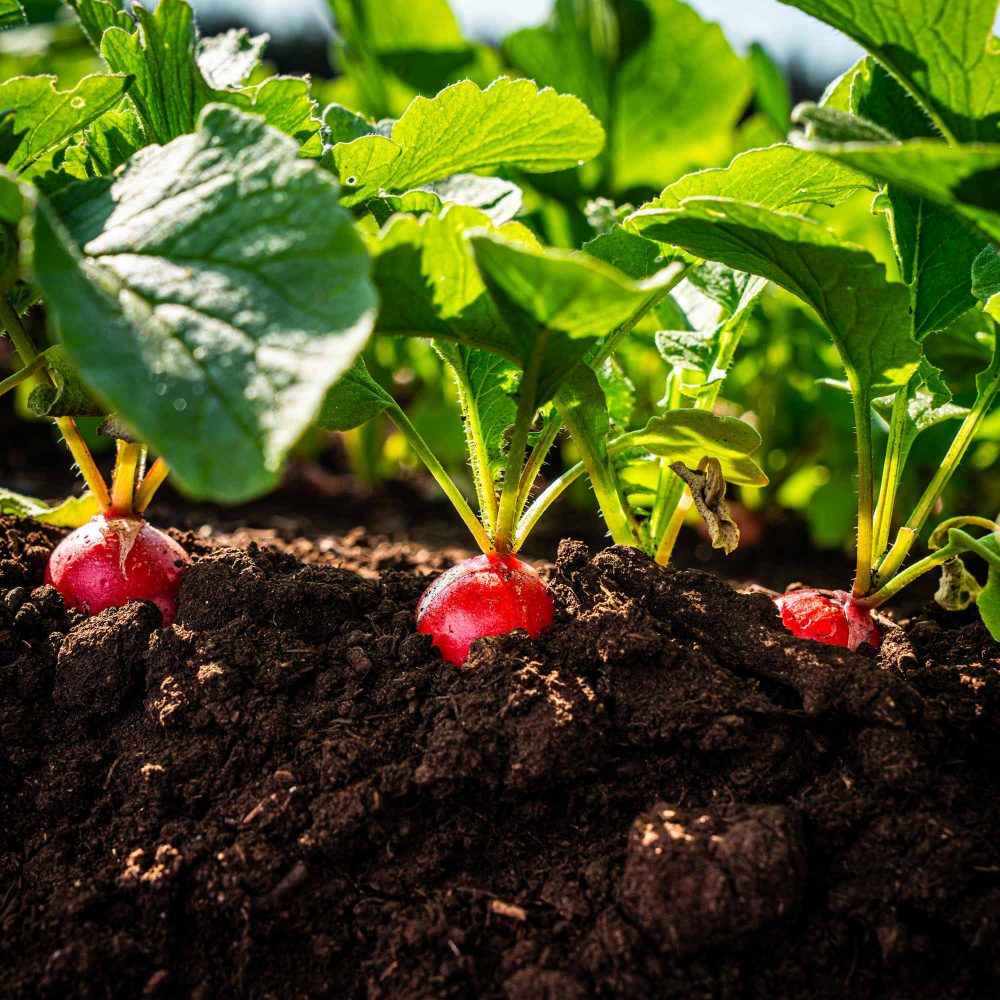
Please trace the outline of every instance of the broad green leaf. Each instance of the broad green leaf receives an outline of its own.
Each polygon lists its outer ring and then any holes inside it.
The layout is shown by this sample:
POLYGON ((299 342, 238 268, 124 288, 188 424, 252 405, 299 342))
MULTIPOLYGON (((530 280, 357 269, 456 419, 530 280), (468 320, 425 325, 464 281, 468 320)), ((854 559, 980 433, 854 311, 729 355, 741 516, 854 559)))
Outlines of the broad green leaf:
POLYGON ((734 53, 718 25, 703 21, 691 8, 677 0, 645 0, 651 22, 649 32, 637 50, 627 58, 615 75, 610 145, 613 182, 617 190, 641 186, 657 187, 691 169, 724 161, 731 151, 732 133, 751 97, 752 75, 748 64, 734 53))
POLYGON ((277 482, 285 455, 318 412, 328 389, 350 366, 371 331, 375 299, 368 277, 368 259, 338 198, 335 183, 324 170, 298 157, 295 143, 255 117, 218 105, 205 110, 195 133, 134 155, 119 176, 70 187, 54 203, 60 219, 47 209, 38 214, 34 267, 56 332, 83 376, 169 463, 181 484, 193 495, 235 502, 265 491, 277 482))
POLYGON ((500 67, 496 56, 488 47, 472 45, 465 40, 446 0, 330 0, 336 26, 334 45, 335 62, 344 74, 336 87, 341 102, 378 116, 399 115, 416 95, 436 93, 449 84, 465 78, 484 83, 496 76, 500 67))
POLYGON ((938 0, 882 0, 860 3, 855 0, 781 0, 834 26, 872 53, 928 111, 945 134, 962 141, 994 142, 1000 140, 1000 48, 992 32, 997 10, 997 0, 938 0))
POLYGON ((726 167, 709 169, 690 174, 673 183, 643 208, 676 208, 686 199, 698 197, 721 197, 754 203, 779 211, 800 211, 812 204, 838 205, 860 190, 873 187, 870 178, 862 171, 847 167, 831 170, 829 162, 820 154, 783 144, 738 154, 726 167))
POLYGON ((972 294, 983 303, 984 310, 1000 323, 1000 250, 994 247, 987 247, 974 261, 972 271, 972 294))
MULTIPOLYGON (((886 188, 889 224, 903 280, 911 286, 914 331, 918 340, 935 331, 944 329, 975 303, 970 288, 971 264, 982 247, 982 239, 948 208, 891 184, 886 188)), ((889 141, 936 136, 934 126, 924 111, 886 70, 869 60, 861 62, 853 83, 851 100, 854 109, 890 131, 889 141)))
POLYGON ((70 360, 64 347, 55 345, 43 352, 46 359, 46 367, 53 384, 37 384, 30 394, 26 405, 38 417, 87 417, 104 416, 108 412, 107 408, 93 393, 70 360))
POLYGON ((309 96, 310 86, 308 78, 278 76, 269 78, 254 88, 245 89, 242 93, 252 100, 248 110, 263 116, 269 124, 296 140, 300 147, 300 155, 317 158, 323 153, 323 142, 321 134, 321 124, 316 115, 316 102, 309 96))
MULTIPOLYGON (((147 142, 163 143, 194 131, 201 111, 210 103, 224 103, 263 115, 268 122, 294 138, 304 147, 304 155, 321 154, 320 123, 314 116, 315 104, 309 99, 307 79, 277 77, 245 90, 209 84, 198 61, 201 50, 192 9, 184 0, 161 0, 152 14, 140 5, 132 8, 139 27, 127 18, 104 30, 100 50, 105 63, 115 72, 130 74, 135 78, 128 95, 141 122, 147 142)), ((102 0, 76 0, 77 12, 83 22, 108 20, 102 0)), ((245 64, 241 56, 237 72, 242 72, 245 64)), ((210 66, 214 79, 219 77, 218 69, 210 66)))
POLYGON ((466 234, 469 230, 488 229, 491 224, 483 212, 460 206, 449 206, 439 215, 395 216, 370 247, 374 260, 373 276, 382 298, 376 327, 379 332, 441 339, 490 350, 514 362, 522 356, 517 336, 508 327, 488 292, 477 267, 466 234))
POLYGON ((509 63, 531 78, 562 93, 574 93, 608 127, 612 120, 612 84, 614 67, 620 56, 620 25, 613 0, 557 0, 545 25, 518 30, 503 41, 503 49, 509 63))
POLYGON ((652 277, 675 260, 677 256, 666 252, 660 244, 628 230, 617 224, 608 234, 599 236, 585 244, 582 249, 586 253, 614 267, 634 280, 641 280, 652 277))
POLYGON ((540 357, 538 405, 551 398, 566 375, 597 341, 605 337, 649 304, 659 281, 636 283, 600 261, 583 254, 518 245, 484 234, 471 237, 476 260, 492 296, 510 328, 517 331, 518 360, 524 368, 540 357))
POLYGON ((58 146, 120 102, 131 82, 129 77, 120 75, 92 75, 83 79, 70 91, 57 91, 55 78, 47 76, 13 78, 0 85, 0 108, 13 110, 13 114, 5 118, 0 126, 0 153, 10 170, 23 171, 44 154, 58 146))
POLYGON ((379 135, 364 136, 333 148, 335 167, 347 191, 344 204, 356 204, 386 191, 401 192, 461 173, 490 171, 505 166, 531 172, 550 172, 568 167, 596 156, 604 145, 603 127, 577 98, 547 89, 539 90, 532 81, 500 78, 483 91, 470 80, 448 87, 432 99, 418 97, 392 127, 390 139, 379 135))
POLYGON ((780 136, 786 136, 790 128, 792 105, 791 96, 783 72, 763 46, 756 42, 750 45, 748 54, 754 77, 754 99, 757 106, 780 136))
POLYGON ((349 368, 328 391, 316 420, 317 426, 327 430, 344 432, 365 424, 394 405, 393 399, 372 379, 362 358, 358 357, 349 368))
POLYGON ((917 139, 895 144, 832 144, 816 147, 823 153, 907 191, 950 208, 993 243, 1000 243, 1000 144, 950 146, 939 140, 917 139))
POLYGON ((375 130, 374 123, 365 117, 338 104, 331 104, 325 110, 322 117, 324 126, 327 131, 327 140, 332 144, 346 143, 367 135, 373 134, 375 130))
POLYGON ((67 5, 74 10, 84 32, 94 49, 100 54, 103 35, 108 28, 116 27, 130 33, 135 30, 135 21, 123 8, 119 0, 66 0, 67 5))
POLYGON ((85 130, 80 140, 67 148, 61 170, 70 178, 81 180, 106 176, 123 164, 135 153, 146 145, 146 140, 136 116, 129 110, 107 112, 85 130))
POLYGON ((700 257, 767 278, 801 298, 815 309, 834 339, 854 389, 870 399, 906 384, 919 363, 920 351, 912 337, 909 314, 909 291, 906 286, 886 280, 885 268, 861 247, 845 242, 822 225, 800 216, 770 211, 760 206, 718 198, 696 198, 685 201, 680 209, 638 212, 631 223, 654 239, 680 246, 700 257))
POLYGON ((23 8, 18 0, 0 0, 0 30, 4 30, 25 24, 27 19, 23 8))
POLYGON ((613 426, 621 428, 627 427, 635 406, 636 390, 634 385, 619 362, 613 358, 608 358, 596 373, 606 400, 608 413, 613 426))
POLYGON ((202 39, 197 44, 196 55, 198 66, 204 78, 210 87, 217 89, 240 87, 245 83, 260 62, 268 39, 267 35, 252 36, 244 29, 231 29, 222 34, 202 39))
POLYGON ((41 523, 57 527, 78 528, 99 514, 100 508, 96 498, 88 492, 79 497, 72 497, 53 505, 0 487, 0 515, 21 518, 32 518, 41 523))
POLYGON ((628 448, 640 448, 661 458, 682 462, 691 468, 697 469, 703 458, 713 457, 719 460, 726 480, 735 485, 762 486, 767 484, 768 478, 750 457, 761 445, 760 435, 747 422, 731 417, 721 417, 704 410, 686 409, 674 409, 650 419, 645 427, 627 435, 628 448))
POLYGON ((18 178, 4 168, 0 167, 0 221, 7 223, 15 227, 21 223, 25 213, 25 192, 26 188, 18 178))

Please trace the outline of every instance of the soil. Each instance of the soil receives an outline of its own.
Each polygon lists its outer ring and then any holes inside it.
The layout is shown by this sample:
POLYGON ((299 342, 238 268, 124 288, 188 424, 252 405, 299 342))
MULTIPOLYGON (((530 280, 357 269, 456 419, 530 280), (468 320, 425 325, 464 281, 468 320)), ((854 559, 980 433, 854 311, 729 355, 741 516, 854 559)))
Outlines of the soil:
POLYGON ((41 576, 58 531, 0 520, 0 995, 5 997, 388 998, 503 997, 518 1000, 677 997, 983 997, 996 995, 1000 971, 1000 650, 973 616, 927 612, 888 632, 877 658, 796 640, 783 631, 771 601, 696 570, 662 570, 634 551, 564 542, 549 577, 558 608, 556 624, 535 643, 519 634, 478 643, 465 670, 450 668, 414 629, 412 610, 429 577, 456 554, 355 532, 312 540, 254 534, 174 533, 196 558, 183 583, 177 624, 163 630, 153 605, 135 604, 88 619, 66 611, 41 576))

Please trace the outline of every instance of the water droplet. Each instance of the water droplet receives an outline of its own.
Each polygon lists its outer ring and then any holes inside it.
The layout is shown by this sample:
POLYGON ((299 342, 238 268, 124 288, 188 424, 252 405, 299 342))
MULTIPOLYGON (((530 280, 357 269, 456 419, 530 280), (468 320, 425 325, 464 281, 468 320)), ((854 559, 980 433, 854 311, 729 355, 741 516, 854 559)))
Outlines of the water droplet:
POLYGON ((349 186, 353 186, 357 184, 357 178, 353 176, 349 176, 344 181, 345 185, 349 186))
POLYGON ((585 162, 584 160, 578 160, 578 166, 583 166, 585 162))
POLYGON ((186 400, 182 398, 176 398, 173 403, 173 408, 178 412, 182 411, 186 408, 187 404, 186 400))
POLYGON ((84 98, 80 96, 76 96, 70 99, 71 106, 75 109, 79 109, 83 108, 87 104, 84 98))

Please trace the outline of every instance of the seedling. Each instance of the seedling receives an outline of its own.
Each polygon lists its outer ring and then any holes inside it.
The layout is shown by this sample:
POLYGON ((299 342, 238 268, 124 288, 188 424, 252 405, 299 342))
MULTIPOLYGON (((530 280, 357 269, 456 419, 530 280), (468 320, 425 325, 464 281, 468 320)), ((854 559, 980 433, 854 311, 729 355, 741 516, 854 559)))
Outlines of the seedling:
POLYGON ((949 519, 929 535, 929 555, 906 567, 907 560, 1000 390, 1000 352, 995 329, 1000 313, 1000 208, 995 180, 1000 153, 995 97, 998 59, 981 56, 993 15, 982 22, 982 39, 957 20, 937 33, 899 38, 864 5, 845 15, 842 5, 823 0, 804 0, 796 4, 842 28, 871 50, 872 55, 830 87, 823 105, 800 108, 797 119, 808 127, 795 144, 747 154, 678 201, 647 205, 628 220, 637 232, 694 255, 768 278, 814 308, 840 351, 855 417, 858 467, 857 569, 851 593, 801 590, 777 599, 784 622, 795 634, 854 649, 878 638, 870 614, 927 571, 944 568, 938 601, 953 609, 976 601, 989 630, 1000 638, 1000 530, 995 520, 975 514, 949 519), (902 281, 887 280, 884 268, 863 248, 846 242, 804 214, 810 202, 835 203, 834 191, 878 186, 876 207, 889 224, 902 281), (892 535, 900 484, 913 439, 929 427, 947 420, 961 420, 958 431, 916 504, 892 535), (932 365, 924 347, 929 335, 963 342, 989 359, 976 378, 975 394, 966 408, 955 404, 942 372, 932 365), (917 66, 940 66, 961 57, 964 86, 958 91, 936 76, 920 77, 917 66), (982 589, 961 563, 967 553, 982 557, 990 571, 982 589), (888 423, 881 475, 876 475, 874 422, 888 423))
MULTIPOLYGON (((92 613, 130 599, 152 599, 170 622, 186 557, 178 545, 143 521, 144 512, 170 467, 180 488, 195 496, 235 503, 276 486, 285 457, 316 415, 327 390, 350 365, 370 334, 375 309, 367 255, 339 196, 337 181, 317 162, 325 148, 307 80, 275 76, 250 86, 265 41, 240 32, 199 39, 190 6, 180 0, 161 0, 154 12, 101 0, 68 0, 83 30, 110 72, 86 77, 71 91, 60 90, 52 77, 14 77, 0 87, 0 319, 21 364, 0 386, 0 393, 34 386, 26 404, 39 417, 54 419, 89 489, 87 496, 53 507, 9 493, 0 494, 0 510, 79 528, 56 549, 47 576, 69 605, 92 613), (107 485, 76 424, 77 417, 116 414, 120 430, 114 476, 107 485), (41 299, 49 347, 38 350, 22 317, 41 299), (146 470, 147 445, 160 456, 146 470)), ((25 19, 14 0, 5 6, 5 26, 25 19)))
MULTIPOLYGON (((655 329, 654 311, 688 278, 707 281, 689 262, 658 254, 654 243, 618 229, 576 253, 544 248, 523 225, 441 197, 440 181, 459 169, 484 169, 507 165, 538 172, 575 164, 599 151, 602 129, 577 100, 521 82, 499 80, 484 91, 464 83, 413 103, 388 133, 371 131, 334 146, 329 157, 349 183, 345 198, 364 220, 369 213, 383 225, 367 239, 382 300, 376 332, 429 338, 455 380, 478 504, 478 515, 403 411, 358 362, 328 396, 318 423, 329 430, 348 431, 385 412, 448 496, 484 554, 453 569, 424 596, 417 619, 452 663, 462 663, 473 639, 522 627, 534 636, 552 613, 537 577, 516 557, 542 515, 575 480, 588 477, 613 541, 639 547, 666 563, 687 504, 686 482, 721 547, 731 550, 736 542, 724 503, 726 484, 762 485, 766 479, 749 456, 761 441, 748 424, 709 412, 720 379, 716 376, 698 408, 670 407, 639 429, 628 430, 613 357, 625 338, 642 322, 655 329), (532 499, 541 469, 564 426, 582 459, 532 499), (635 482, 642 470, 665 467, 662 488, 635 482), (529 153, 540 121, 548 131, 544 159, 529 153), (453 122, 485 122, 446 145, 438 137, 454 133, 453 122), (494 151, 491 120, 504 121, 504 149, 494 151), (406 190, 414 182, 429 187, 406 190)), ((750 302, 740 304, 749 281, 715 308, 728 332, 750 302)), ((720 334, 718 352, 709 352, 723 374, 737 337, 720 334)), ((491 179, 476 177, 476 191, 491 179)))

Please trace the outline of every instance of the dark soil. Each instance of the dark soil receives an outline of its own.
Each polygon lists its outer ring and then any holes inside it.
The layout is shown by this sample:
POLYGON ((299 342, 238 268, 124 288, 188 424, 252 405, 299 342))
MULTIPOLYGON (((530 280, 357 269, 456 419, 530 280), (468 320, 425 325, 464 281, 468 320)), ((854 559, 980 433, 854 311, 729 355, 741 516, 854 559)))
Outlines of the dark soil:
POLYGON ((56 532, 0 521, 0 997, 506 997, 516 1000, 682 997, 989 997, 1000 980, 1000 649, 973 618, 928 612, 889 632, 877 659, 795 640, 784 632, 767 595, 739 593, 704 572, 660 570, 634 551, 564 543, 551 577, 559 619, 537 643, 517 635, 480 642, 465 670, 448 667, 413 629, 412 610, 430 572, 446 565, 451 555, 364 536, 221 549, 192 533, 177 535, 198 557, 184 580, 177 625, 164 631, 152 606, 136 604, 84 621, 39 583, 56 532))

